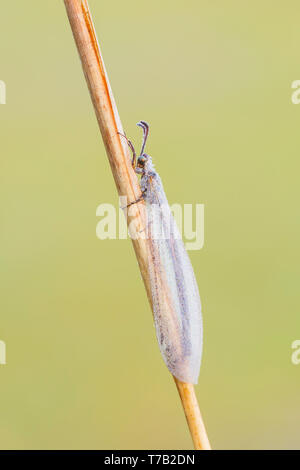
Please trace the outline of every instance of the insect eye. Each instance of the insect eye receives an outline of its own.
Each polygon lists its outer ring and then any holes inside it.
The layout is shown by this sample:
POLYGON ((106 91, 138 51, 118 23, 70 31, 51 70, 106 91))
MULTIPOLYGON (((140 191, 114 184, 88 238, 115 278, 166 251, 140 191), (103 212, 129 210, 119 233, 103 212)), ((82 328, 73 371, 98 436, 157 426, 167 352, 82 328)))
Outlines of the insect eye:
POLYGON ((144 168, 145 164, 147 160, 145 156, 139 156, 138 160, 137 161, 137 166, 141 168, 144 168))

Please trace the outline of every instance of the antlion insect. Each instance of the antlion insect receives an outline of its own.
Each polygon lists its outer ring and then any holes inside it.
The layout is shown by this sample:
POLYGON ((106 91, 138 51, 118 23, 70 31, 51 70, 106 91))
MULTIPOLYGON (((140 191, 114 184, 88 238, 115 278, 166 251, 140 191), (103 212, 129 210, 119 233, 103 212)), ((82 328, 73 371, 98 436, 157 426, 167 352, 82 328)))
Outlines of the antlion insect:
POLYGON ((144 152, 150 126, 144 121, 140 121, 137 125, 143 129, 143 140, 140 155, 137 157, 134 147, 130 141, 126 138, 133 155, 132 164, 136 172, 141 175, 140 183, 142 195, 138 200, 130 203, 127 207, 144 199, 146 207, 147 224, 146 231, 149 271, 156 334, 162 356, 170 372, 180 381, 197 384, 200 368, 203 340, 201 306, 198 288, 193 269, 168 203, 161 180, 152 163, 151 157, 144 152))

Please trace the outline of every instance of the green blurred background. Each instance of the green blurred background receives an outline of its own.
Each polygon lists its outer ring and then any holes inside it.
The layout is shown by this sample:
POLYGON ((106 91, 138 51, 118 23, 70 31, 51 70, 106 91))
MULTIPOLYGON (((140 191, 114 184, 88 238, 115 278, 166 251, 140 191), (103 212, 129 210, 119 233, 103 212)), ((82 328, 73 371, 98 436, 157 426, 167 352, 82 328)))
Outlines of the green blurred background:
MULTIPOLYGON (((200 288, 204 317, 204 354, 197 394, 213 448, 299 448, 299 401, 300 367, 291 363, 291 341, 300 339, 299 294, 299 136, 300 107, 291 103, 291 82, 300 78, 299 53, 299 3, 295 1, 200 1, 104 2, 89 0, 118 108, 127 134, 140 144, 140 131, 134 124, 143 118, 153 125, 148 149, 162 178, 170 203, 205 203, 205 247, 190 253, 200 288)), ((117 195, 62 0, 1 2, 0 33, 0 77, 7 85, 7 105, 0 105, 1 133, 1 255, 0 338, 7 344, 7 365, 0 367, 0 447, 4 449, 57 448, 164 449, 190 449, 191 442, 175 386, 164 365, 156 343, 151 314, 130 241, 96 239, 96 207, 102 202, 118 204, 117 195)))

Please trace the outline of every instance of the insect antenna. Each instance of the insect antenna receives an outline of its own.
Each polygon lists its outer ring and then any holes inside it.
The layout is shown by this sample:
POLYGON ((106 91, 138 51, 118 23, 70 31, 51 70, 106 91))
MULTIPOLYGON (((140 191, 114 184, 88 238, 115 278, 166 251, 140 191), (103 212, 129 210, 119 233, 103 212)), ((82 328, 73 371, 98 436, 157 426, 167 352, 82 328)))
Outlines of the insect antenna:
POLYGON ((140 153, 140 155, 143 155, 147 139, 149 132, 149 126, 147 122, 143 121, 139 121, 137 124, 137 126, 141 127, 143 130, 143 138, 142 147, 140 153))

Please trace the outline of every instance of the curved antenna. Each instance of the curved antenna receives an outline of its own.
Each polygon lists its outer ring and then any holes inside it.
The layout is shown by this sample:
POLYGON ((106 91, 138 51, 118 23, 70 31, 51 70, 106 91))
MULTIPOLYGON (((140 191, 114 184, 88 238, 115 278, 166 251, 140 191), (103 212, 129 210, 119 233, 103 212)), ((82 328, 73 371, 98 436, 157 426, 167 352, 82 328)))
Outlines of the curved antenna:
POLYGON ((149 126, 147 122, 143 121, 139 121, 137 124, 137 126, 141 127, 143 130, 143 138, 142 147, 140 153, 140 155, 143 155, 147 139, 149 132, 149 126))

